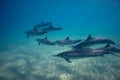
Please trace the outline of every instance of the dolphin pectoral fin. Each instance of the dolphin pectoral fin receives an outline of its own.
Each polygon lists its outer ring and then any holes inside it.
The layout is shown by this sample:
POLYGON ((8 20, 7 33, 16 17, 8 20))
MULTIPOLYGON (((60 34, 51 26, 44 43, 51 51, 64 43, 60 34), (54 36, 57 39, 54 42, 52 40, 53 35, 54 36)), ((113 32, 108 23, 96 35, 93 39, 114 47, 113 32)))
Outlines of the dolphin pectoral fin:
POLYGON ((104 57, 104 54, 99 55, 102 57, 104 57))
POLYGON ((70 59, 68 58, 64 58, 67 62, 71 63, 70 59))
POLYGON ((40 42, 38 42, 39 47, 40 46, 40 42))

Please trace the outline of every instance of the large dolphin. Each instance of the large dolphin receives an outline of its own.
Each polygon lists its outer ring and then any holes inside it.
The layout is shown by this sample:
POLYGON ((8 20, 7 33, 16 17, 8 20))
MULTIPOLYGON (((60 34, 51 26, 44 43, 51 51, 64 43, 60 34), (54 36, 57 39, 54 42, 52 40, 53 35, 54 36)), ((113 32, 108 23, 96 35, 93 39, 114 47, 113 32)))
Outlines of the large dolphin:
POLYGON ((96 50, 89 48, 83 48, 85 49, 73 50, 67 51, 59 53, 56 55, 53 56, 57 57, 61 57, 65 59, 66 61, 71 63, 71 60, 69 59, 78 59, 91 57, 104 56, 104 54, 103 56, 104 50, 96 50))
POLYGON ((40 30, 37 30, 35 27, 33 30, 29 30, 24 33, 28 36, 26 37, 29 38, 31 36, 36 36, 43 35, 47 33, 48 33, 48 32, 40 30))
POLYGON ((73 49, 79 49, 84 47, 88 47, 93 45, 102 44, 106 44, 107 43, 116 45, 115 42, 112 41, 112 40, 104 38, 93 38, 90 34, 87 39, 82 41, 76 45, 72 46, 73 49))
POLYGON ((70 39, 69 36, 67 37, 63 40, 58 40, 54 42, 58 45, 63 45, 61 46, 68 45, 75 44, 81 41, 81 39, 73 40, 70 39))
POLYGON ((48 40, 46 36, 44 39, 36 39, 39 45, 41 44, 39 43, 50 45, 55 45, 55 43, 51 41, 48 40))

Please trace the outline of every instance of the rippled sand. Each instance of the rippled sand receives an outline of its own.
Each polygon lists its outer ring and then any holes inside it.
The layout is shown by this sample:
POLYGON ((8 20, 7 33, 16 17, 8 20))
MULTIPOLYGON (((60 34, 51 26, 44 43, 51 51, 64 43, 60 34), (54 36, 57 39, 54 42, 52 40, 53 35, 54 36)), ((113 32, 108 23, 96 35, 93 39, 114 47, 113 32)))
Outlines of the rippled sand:
POLYGON ((0 80, 119 80, 120 78, 119 73, 120 75, 120 57, 118 57, 111 55, 106 55, 103 57, 99 57, 80 59, 76 59, 72 60, 72 64, 67 62, 62 58, 53 57, 52 55, 56 54, 63 51, 69 50, 70 48, 66 46, 62 47, 58 46, 51 46, 43 45, 39 46, 36 41, 31 40, 29 41, 14 45, 10 45, 7 49, 0 51, 0 80))

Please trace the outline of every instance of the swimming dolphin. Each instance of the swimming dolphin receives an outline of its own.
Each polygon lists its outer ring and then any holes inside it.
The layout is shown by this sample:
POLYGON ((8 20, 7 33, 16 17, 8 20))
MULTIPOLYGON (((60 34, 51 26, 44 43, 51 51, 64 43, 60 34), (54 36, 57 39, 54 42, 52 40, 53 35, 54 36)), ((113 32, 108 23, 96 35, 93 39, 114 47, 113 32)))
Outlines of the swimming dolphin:
POLYGON ((101 48, 96 49, 99 50, 104 50, 106 52, 103 54, 109 54, 116 55, 113 53, 120 53, 120 48, 113 46, 112 47, 109 43, 107 44, 103 47, 101 48))
POLYGON ((55 45, 55 43, 51 41, 48 40, 46 36, 44 39, 36 39, 39 45, 41 44, 39 43, 50 45, 55 45))
POLYGON ((112 41, 112 40, 104 38, 93 38, 90 34, 87 39, 82 41, 76 45, 71 47, 74 49, 79 49, 80 48, 92 46, 92 45, 103 44, 109 43, 110 44, 116 45, 115 42, 112 41))
POLYGON ((81 39, 73 40, 70 39, 69 36, 67 37, 63 40, 58 40, 54 42, 58 45, 63 45, 61 46, 68 45, 75 44, 81 41, 81 39))
POLYGON ((53 24, 50 22, 46 22, 46 23, 42 21, 41 24, 38 24, 33 27, 38 28, 45 27, 51 25, 53 24))
POLYGON ((90 48, 83 48, 85 49, 73 50, 67 51, 59 53, 56 55, 52 55, 56 57, 61 57, 65 59, 66 61, 71 63, 71 60, 69 59, 78 59, 91 57, 104 56, 104 54, 103 56, 104 50, 94 50, 90 48))
POLYGON ((41 30, 48 32, 53 31, 64 30, 62 28, 58 27, 53 27, 52 24, 47 27, 41 30))
POLYGON ((25 33, 27 36, 28 39, 30 36, 36 36, 43 35, 47 33, 48 33, 48 32, 40 30, 38 30, 35 28, 36 29, 26 31, 25 33))

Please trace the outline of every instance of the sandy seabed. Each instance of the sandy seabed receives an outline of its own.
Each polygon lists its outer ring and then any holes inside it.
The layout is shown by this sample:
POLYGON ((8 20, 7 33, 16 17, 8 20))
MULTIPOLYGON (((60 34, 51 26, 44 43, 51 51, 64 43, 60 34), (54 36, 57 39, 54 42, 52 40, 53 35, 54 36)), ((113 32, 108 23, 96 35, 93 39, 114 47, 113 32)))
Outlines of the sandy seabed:
POLYGON ((54 57, 52 56, 60 52, 65 51, 70 49, 70 47, 66 46, 54 46, 40 45, 40 46, 34 41, 30 40, 30 41, 14 45, 10 45, 7 49, 0 51, 0 80, 120 80, 120 57, 117 57, 110 54, 103 57, 99 57, 80 59, 72 59, 72 63, 70 63, 66 62, 63 58, 60 58, 54 57))

